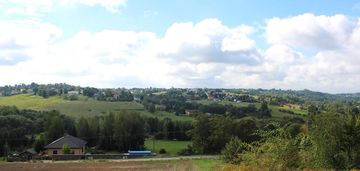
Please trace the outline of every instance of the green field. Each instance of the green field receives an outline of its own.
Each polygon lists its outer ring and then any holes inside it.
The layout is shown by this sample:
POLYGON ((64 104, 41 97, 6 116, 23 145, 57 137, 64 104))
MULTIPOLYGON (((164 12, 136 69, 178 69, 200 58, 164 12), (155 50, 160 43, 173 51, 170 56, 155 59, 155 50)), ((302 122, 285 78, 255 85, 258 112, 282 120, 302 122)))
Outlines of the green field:
POLYGON ((191 144, 191 141, 180 141, 162 140, 155 140, 149 139, 145 141, 145 145, 148 150, 151 150, 157 152, 155 153, 159 153, 159 151, 161 148, 165 149, 167 153, 166 155, 175 156, 177 155, 177 152, 188 147, 186 146, 191 144), (155 147, 155 150, 152 148, 155 147))
MULTIPOLYGON (((57 110, 64 114, 77 118, 82 116, 86 117, 91 116, 103 115, 109 112, 120 112, 124 110, 135 111, 139 113, 144 116, 152 117, 156 117, 160 119, 169 118, 173 120, 188 121, 192 121, 195 119, 193 117, 183 116, 177 116, 172 113, 167 112, 163 111, 156 111, 155 113, 151 113, 145 110, 143 106, 139 103, 135 102, 114 102, 98 101, 92 98, 89 98, 84 96, 80 96, 79 100, 71 101, 65 100, 60 96, 55 96, 47 98, 42 97, 29 94, 21 94, 12 96, 0 97, 0 105, 15 106, 21 109, 48 110, 57 110)), ((279 109, 291 110, 298 114, 305 115, 307 111, 301 110, 299 106, 289 104, 281 107, 279 106, 269 106, 272 111, 273 118, 278 118, 299 116, 301 115, 297 115, 289 114, 284 112, 280 112, 279 109)), ((239 103, 227 101, 198 100, 197 102, 203 104, 213 104, 211 103, 229 104, 241 107, 242 106, 247 106, 252 103, 243 102, 239 103)), ((256 107, 260 108, 260 103, 253 103, 256 107)))
POLYGON ((21 94, 12 96, 0 97, 0 105, 5 106, 16 106, 21 109, 46 110, 57 110, 66 115, 76 118, 83 116, 85 117, 90 116, 102 115, 111 112, 120 112, 124 110, 136 111, 137 112, 144 116, 153 117, 158 117, 159 119, 163 119, 167 117, 176 120, 191 121, 194 119, 192 117, 184 116, 177 116, 173 114, 168 112, 158 111, 154 113, 150 113, 145 110, 142 104, 135 102, 112 102, 100 101, 90 98, 84 96, 80 96, 79 100, 72 101, 66 100, 59 96, 55 96, 47 98, 42 97, 28 94, 21 94))
POLYGON ((39 96, 36 96, 28 94, 19 94, 21 95, 7 96, 1 96, 0 99, 0 105, 5 106, 5 105, 10 106, 17 106, 17 107, 22 109, 26 109, 43 110, 45 107, 53 105, 57 105, 66 102, 65 100, 58 96, 52 97, 46 99, 39 96))

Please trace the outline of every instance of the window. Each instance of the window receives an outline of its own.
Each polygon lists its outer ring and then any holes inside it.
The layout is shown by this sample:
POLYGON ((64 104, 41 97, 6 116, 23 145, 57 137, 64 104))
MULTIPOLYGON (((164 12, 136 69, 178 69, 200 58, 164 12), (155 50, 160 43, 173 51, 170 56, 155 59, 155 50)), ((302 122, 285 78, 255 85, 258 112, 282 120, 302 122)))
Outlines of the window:
POLYGON ((53 154, 58 154, 58 151, 57 150, 53 150, 53 154))

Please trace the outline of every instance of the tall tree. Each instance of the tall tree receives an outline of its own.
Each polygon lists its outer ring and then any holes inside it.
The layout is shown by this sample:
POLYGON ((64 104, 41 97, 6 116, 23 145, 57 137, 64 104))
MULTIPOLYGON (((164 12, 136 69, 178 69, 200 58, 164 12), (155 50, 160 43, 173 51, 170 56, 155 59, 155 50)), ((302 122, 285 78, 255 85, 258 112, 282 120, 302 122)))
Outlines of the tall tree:
POLYGON ((50 142, 64 135, 64 129, 63 125, 61 121, 61 118, 58 116, 54 116, 56 117, 53 117, 50 123, 49 127, 47 131, 47 140, 50 142))

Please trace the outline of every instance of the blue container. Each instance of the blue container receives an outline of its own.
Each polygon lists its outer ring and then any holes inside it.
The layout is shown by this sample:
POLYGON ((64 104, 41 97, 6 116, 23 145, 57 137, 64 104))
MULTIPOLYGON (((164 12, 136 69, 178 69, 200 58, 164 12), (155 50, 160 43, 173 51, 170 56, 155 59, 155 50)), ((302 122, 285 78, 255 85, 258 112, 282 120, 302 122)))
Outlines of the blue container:
POLYGON ((152 153, 152 152, 148 150, 142 151, 138 151, 128 150, 129 155, 151 155, 152 153))

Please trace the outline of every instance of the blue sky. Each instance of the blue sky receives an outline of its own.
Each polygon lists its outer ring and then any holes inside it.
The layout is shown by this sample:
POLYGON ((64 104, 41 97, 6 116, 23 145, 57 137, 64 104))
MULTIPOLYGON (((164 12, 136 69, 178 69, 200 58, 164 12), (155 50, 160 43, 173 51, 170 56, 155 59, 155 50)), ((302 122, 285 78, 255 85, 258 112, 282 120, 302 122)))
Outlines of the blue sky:
MULTIPOLYGON (((106 29, 115 29, 139 31, 149 31, 154 32, 159 35, 163 35, 167 28, 175 22, 198 22, 204 19, 211 18, 216 18, 220 20, 227 26, 236 26, 240 24, 260 24, 267 19, 274 17, 284 17, 293 16, 304 13, 312 13, 318 15, 327 15, 344 14, 348 16, 357 18, 360 13, 360 2, 353 0, 344 1, 326 0, 321 0, 313 1, 309 0, 299 1, 280 0, 276 1, 250 0, 228 0, 224 1, 208 0, 160 0, 152 1, 136 0, 126 1, 125 7, 119 7, 120 13, 111 13, 101 6, 81 6, 69 8, 57 7, 52 11, 38 17, 19 15, 9 15, 3 12, 0 18, 7 19, 13 19, 34 18, 52 23, 62 28, 66 36, 70 36, 76 33, 80 30, 86 29, 93 32, 100 31, 106 29)), ((2 8, 5 9, 10 6, 13 7, 13 4, 9 4, 4 3, 2 8)))
POLYGON ((77 85, 103 87, 205 87, 252 88, 309 89, 330 92, 360 92, 360 61, 359 57, 360 29, 359 15, 360 11, 360 3, 356 1, 337 1, 323 0, 285 1, 235 0, 221 1, 199 0, 159 0, 155 1, 133 0, 40 0, 36 1, 18 0, 0 0, 0 45, 0 75, 3 79, 0 84, 11 84, 37 82, 44 83, 65 82, 77 85))

